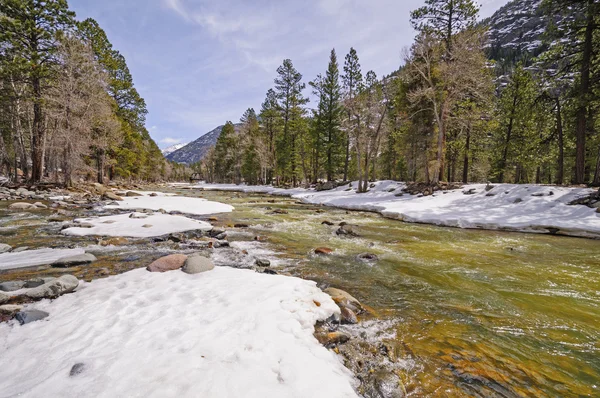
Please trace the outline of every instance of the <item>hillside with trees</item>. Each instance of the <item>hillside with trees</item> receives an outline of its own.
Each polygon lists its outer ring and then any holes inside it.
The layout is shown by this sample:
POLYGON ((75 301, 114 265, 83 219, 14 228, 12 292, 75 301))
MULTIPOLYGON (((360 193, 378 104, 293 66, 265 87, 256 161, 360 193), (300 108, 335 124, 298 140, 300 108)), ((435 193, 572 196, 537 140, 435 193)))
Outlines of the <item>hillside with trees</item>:
POLYGON ((214 150, 196 166, 210 182, 254 182, 293 186, 321 181, 360 180, 362 190, 366 190, 368 181, 379 179, 418 181, 433 185, 446 181, 482 181, 563 184, 600 184, 600 138, 597 119, 599 84, 598 52, 600 3, 596 1, 581 2, 552 0, 509 3, 490 19, 478 23, 478 6, 471 0, 426 0, 425 5, 412 13, 411 22, 418 33, 412 46, 405 52, 402 69, 379 79, 374 72, 361 70, 358 52, 351 47, 341 64, 334 48, 324 72, 308 83, 289 58, 277 69, 273 87, 269 89, 259 112, 249 109, 242 119, 243 129, 220 137, 214 150), (308 87, 317 103, 308 104, 308 87), (233 160, 223 163, 223 157, 233 160))
POLYGON ((79 179, 103 182, 116 178, 127 180, 155 181, 169 177, 172 167, 167 163, 145 127, 146 103, 136 89, 125 59, 111 44, 103 29, 92 19, 78 21, 65 0, 44 1, 34 0, 3 0, 0 7, 0 174, 10 175, 15 181, 29 181, 35 183, 46 181, 58 182, 69 186, 79 179))

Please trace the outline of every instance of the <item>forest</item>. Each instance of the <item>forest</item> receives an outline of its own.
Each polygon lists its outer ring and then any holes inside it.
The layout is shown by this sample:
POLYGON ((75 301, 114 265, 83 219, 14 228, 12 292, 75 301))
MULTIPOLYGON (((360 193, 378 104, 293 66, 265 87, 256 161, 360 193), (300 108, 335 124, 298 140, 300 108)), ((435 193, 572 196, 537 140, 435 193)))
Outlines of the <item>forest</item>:
POLYGON ((599 49, 600 4, 596 1, 544 0, 543 9, 549 16, 562 15, 560 26, 551 16, 544 37, 544 50, 535 57, 515 50, 510 55, 510 66, 492 61, 490 53, 501 51, 488 45, 487 26, 478 22, 479 7, 472 0, 426 0, 424 6, 411 13, 411 23, 418 33, 411 47, 405 51, 401 67, 391 75, 378 78, 374 71, 362 71, 357 50, 351 48, 342 62, 333 48, 326 70, 307 84, 290 59, 283 61, 259 111, 249 108, 243 115, 238 126, 228 121, 215 147, 194 169, 211 182, 248 183, 270 183, 293 186, 316 182, 359 180, 362 191, 367 190, 368 181, 380 179, 423 182, 434 185, 444 181, 567 184, 600 184, 600 139, 597 114, 600 76, 599 49), (315 106, 309 107, 309 93, 317 100, 315 106))
POLYGON ((125 59, 111 44, 102 28, 92 19, 77 21, 66 0, 1 0, 0 5, 0 175, 11 176, 13 180, 37 183, 44 181, 58 182, 70 186, 79 179, 103 182, 114 179, 153 181, 168 178, 176 165, 169 165, 145 128, 146 104, 136 89, 125 59))
POLYGON ((104 182, 114 179, 149 181, 186 179, 193 172, 199 172, 206 181, 291 186, 321 182, 359 180, 363 192, 371 180, 386 179, 427 183, 488 181, 497 182, 600 185, 599 83, 600 1, 543 0, 549 23, 544 34, 544 50, 535 55, 511 54, 511 65, 496 63, 489 53, 502 51, 489 45, 487 26, 479 22, 479 6, 472 0, 424 0, 424 5, 411 13, 410 21, 417 34, 410 48, 405 49, 398 70, 384 77, 361 69, 359 54, 352 47, 341 61, 333 48, 326 70, 307 83, 289 58, 282 62, 258 112, 249 107, 238 124, 227 122, 217 142, 202 161, 189 167, 166 161, 145 127, 146 103, 136 89, 124 57, 112 46, 102 28, 92 19, 78 21, 65 0, 1 0, 0 13, 0 173, 18 181, 54 181, 69 186, 80 180, 104 182), (560 24, 553 22, 558 14, 565 16, 560 24))

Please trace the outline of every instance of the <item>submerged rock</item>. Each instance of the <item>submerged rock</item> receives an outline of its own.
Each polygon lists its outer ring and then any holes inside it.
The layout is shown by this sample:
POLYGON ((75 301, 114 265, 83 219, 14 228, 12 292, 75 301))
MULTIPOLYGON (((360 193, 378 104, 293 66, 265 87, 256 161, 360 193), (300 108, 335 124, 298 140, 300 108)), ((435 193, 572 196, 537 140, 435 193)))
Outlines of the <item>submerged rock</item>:
POLYGON ((205 257, 200 255, 191 255, 186 259, 184 264, 182 268, 182 271, 188 274, 195 274, 205 272, 214 269, 214 264, 211 259, 205 257))
POLYGON ((366 398, 400 398, 405 397, 405 395, 400 378, 393 372, 381 369, 370 374, 370 375, 364 384, 365 388, 363 395, 366 398))
POLYGON ((357 254, 357 259, 364 261, 376 261, 379 259, 377 255, 372 253, 362 253, 358 255, 357 254))
POLYGON ((333 251, 334 250, 326 247, 319 247, 313 250, 315 254, 327 255, 332 253, 333 251))
POLYGON ((93 254, 89 253, 84 253, 84 254, 66 257, 59 259, 52 263, 52 267, 70 267, 80 265, 88 264, 97 261, 97 258, 93 254))
POLYGON ((147 266, 147 270, 151 272, 164 272, 179 269, 182 267, 188 258, 185 254, 172 254, 160 258, 156 260, 147 266))
POLYGON ((321 224, 323 225, 332 226, 334 225, 334 223, 330 221, 326 220, 323 220, 321 224))
POLYGON ((348 334, 341 332, 337 331, 335 332, 320 332, 315 334, 316 339, 323 345, 328 348, 334 347, 334 346, 345 343, 350 340, 350 336, 348 334))
POLYGON ((23 294, 24 297, 35 300, 47 298, 54 298, 64 294, 73 292, 79 286, 79 281, 74 275, 63 275, 38 287, 30 289, 23 294))
POLYGON ((19 322, 22 325, 41 320, 49 316, 48 312, 37 310, 27 310, 16 313, 15 317, 19 322))
POLYGON ((349 224, 345 224, 340 226, 340 227, 336 232, 337 235, 342 236, 351 236, 358 237, 359 235, 354 226, 353 226, 349 224))
POLYGON ((37 208, 34 204, 23 202, 17 202, 17 203, 10 204, 8 208, 12 210, 30 210, 37 209, 37 208))

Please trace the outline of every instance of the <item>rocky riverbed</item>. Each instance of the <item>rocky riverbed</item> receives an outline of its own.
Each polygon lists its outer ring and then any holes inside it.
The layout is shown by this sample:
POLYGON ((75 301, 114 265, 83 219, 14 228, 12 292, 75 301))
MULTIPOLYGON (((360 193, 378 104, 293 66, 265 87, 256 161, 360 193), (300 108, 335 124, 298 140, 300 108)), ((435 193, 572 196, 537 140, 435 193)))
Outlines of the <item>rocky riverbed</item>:
MULTIPOLYGON (((87 282, 145 267, 166 256, 178 255, 176 273, 188 256, 210 259, 214 265, 250 269, 260 273, 291 275, 317 281, 320 288, 330 293, 341 313, 317 323, 314 337, 340 357, 360 382, 355 390, 367 397, 451 395, 456 396, 506 396, 563 394, 566 389, 580 395, 594 395, 600 372, 596 362, 598 327, 586 314, 597 312, 597 287, 600 271, 591 265, 599 263, 598 241, 483 231, 471 231, 406 224, 368 213, 350 212, 306 204, 294 199, 251 194, 200 191, 154 186, 140 194, 140 187, 112 187, 108 196, 94 185, 74 192, 27 189, 38 197, 10 194, 11 201, 0 201, 0 242, 10 246, 11 253, 42 248, 80 250, 95 257, 94 262, 58 268, 50 263, 0 272, 0 281, 45 282, 65 274, 87 282), (162 190, 181 196, 235 205, 233 213, 182 215, 194 221, 210 224, 210 229, 175 232, 149 237, 63 235, 69 227, 83 232, 103 217, 126 215, 126 222, 141 222, 140 228, 155 214, 182 216, 180 210, 120 208, 119 204, 143 194, 146 199, 151 191, 160 196, 162 190), (39 203, 43 205, 24 209, 7 209, 15 202, 39 203), (341 295, 329 288, 344 289, 341 295)), ((21 308, 12 307, 11 317, 21 308)), ((27 309, 35 309, 35 305, 25 304, 27 309)))

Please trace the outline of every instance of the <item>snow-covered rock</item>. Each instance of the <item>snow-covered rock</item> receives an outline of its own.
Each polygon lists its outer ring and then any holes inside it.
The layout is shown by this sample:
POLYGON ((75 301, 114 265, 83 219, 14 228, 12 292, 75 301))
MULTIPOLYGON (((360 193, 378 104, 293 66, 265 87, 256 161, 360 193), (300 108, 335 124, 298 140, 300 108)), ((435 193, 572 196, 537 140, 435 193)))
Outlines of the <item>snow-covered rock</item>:
POLYGON ((182 272, 151 273, 141 269, 84 284, 73 294, 62 296, 56 300, 36 302, 35 309, 50 313, 44 322, 35 322, 16 329, 12 322, 0 324, 0 362, 19 366, 0 366, 0 390, 3 396, 37 397, 43 396, 114 397, 199 397, 210 398, 233 397, 320 397, 337 398, 357 396, 353 389, 353 377, 336 355, 319 344, 313 335, 315 322, 340 311, 330 297, 317 288, 315 282, 284 276, 259 274, 252 271, 218 267, 211 271, 189 276, 182 272), (70 377, 76 363, 81 371, 70 377))

